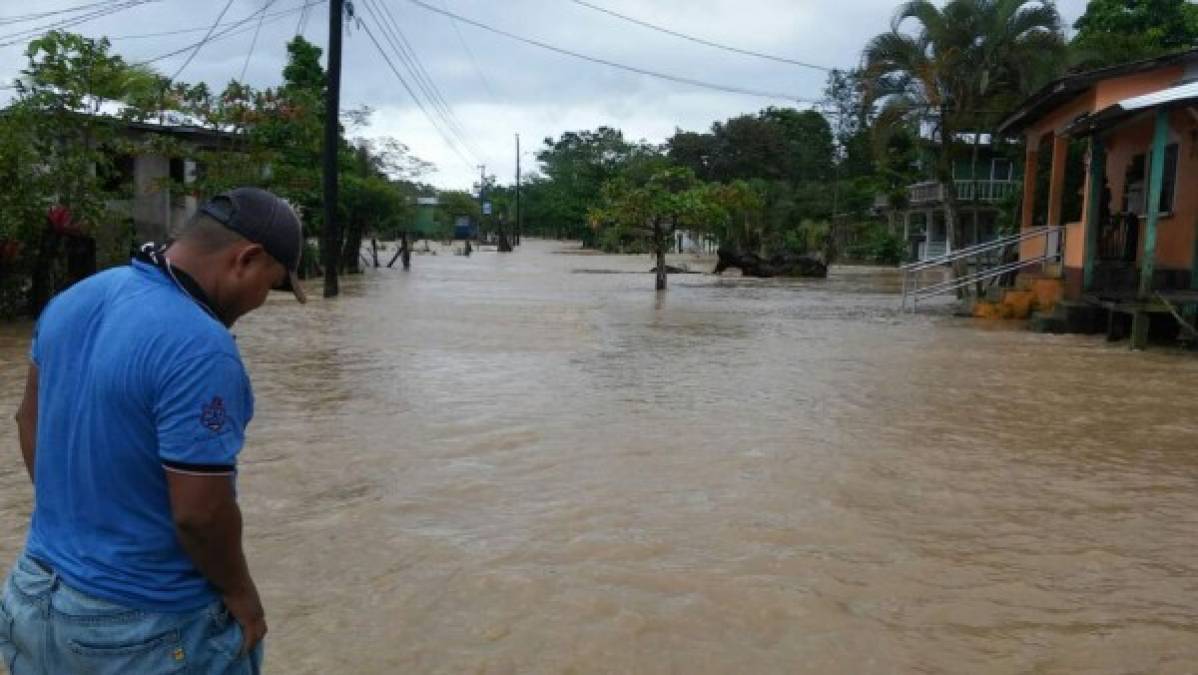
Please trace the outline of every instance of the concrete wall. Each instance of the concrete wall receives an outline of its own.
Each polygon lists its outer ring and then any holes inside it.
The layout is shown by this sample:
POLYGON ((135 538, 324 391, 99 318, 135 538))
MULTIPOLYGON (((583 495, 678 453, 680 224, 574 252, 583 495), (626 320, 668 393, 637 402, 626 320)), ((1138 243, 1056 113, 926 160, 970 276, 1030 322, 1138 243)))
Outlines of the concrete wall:
MULTIPOLYGON (((1179 143, 1179 154, 1173 212, 1162 216, 1158 224, 1157 267, 1161 269, 1189 270, 1193 264, 1198 226, 1198 181, 1198 111, 1180 110, 1171 113, 1169 143, 1179 143)), ((1104 81, 1038 120, 1025 131, 1028 148, 1036 148, 1046 136, 1056 135, 1081 114, 1101 110, 1124 99, 1165 89, 1177 83, 1185 70, 1181 65, 1104 81)), ((1147 113, 1143 118, 1118 129, 1104 138, 1107 151, 1107 181, 1111 191, 1111 213, 1121 210, 1125 189, 1125 173, 1134 155, 1146 153, 1151 144, 1153 131, 1153 116, 1147 113)), ((1084 266, 1086 233, 1084 222, 1065 223, 1064 272, 1070 296, 1075 297, 1081 293, 1081 271, 1084 266)), ((1021 257, 1029 258, 1043 254, 1042 240, 1029 240, 1021 246, 1021 257)), ((1141 253, 1145 228, 1141 227, 1141 253)), ((1024 180, 1035 181, 1034 175, 1024 180)))

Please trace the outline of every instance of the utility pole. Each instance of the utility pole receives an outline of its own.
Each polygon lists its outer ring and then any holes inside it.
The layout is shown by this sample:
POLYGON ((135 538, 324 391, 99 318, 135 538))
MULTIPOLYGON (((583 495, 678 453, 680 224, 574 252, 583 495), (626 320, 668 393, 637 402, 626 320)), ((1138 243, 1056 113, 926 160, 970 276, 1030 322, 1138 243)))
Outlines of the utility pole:
POLYGON ((515 227, 515 243, 518 247, 521 241, 522 227, 521 198, 521 168, 520 145, 520 136, 518 132, 515 134, 516 148, 516 183, 515 206, 516 210, 515 227))
POLYGON ((478 236, 481 242, 482 236, 482 224, 486 215, 485 211, 486 197, 486 164, 478 165, 480 171, 479 202, 480 212, 478 236))
POLYGON ((341 237, 337 219, 338 189, 339 101, 341 74, 342 30, 344 0, 329 0, 329 46, 323 156, 324 229, 322 243, 325 270, 324 283, 324 297, 329 298, 339 295, 338 275, 340 260, 341 237))

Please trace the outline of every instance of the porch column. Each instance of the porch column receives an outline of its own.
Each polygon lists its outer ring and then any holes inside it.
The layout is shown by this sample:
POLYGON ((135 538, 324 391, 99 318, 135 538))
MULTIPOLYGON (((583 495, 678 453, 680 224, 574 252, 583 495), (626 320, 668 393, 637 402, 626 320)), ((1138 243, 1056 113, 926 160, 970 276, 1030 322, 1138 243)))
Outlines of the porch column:
POLYGON ((1055 134, 1053 142, 1053 150, 1048 209, 1047 226, 1062 226, 1062 216, 1068 146, 1068 138, 1055 134))
POLYGON ((1036 183, 1038 164, 1038 149, 1039 145, 1037 139, 1027 138, 1026 143, 1025 168, 1023 182, 1023 192, 1021 222, 1021 229, 1027 230, 1033 226, 1036 195, 1036 183))
POLYGON ((1100 220, 1103 204, 1106 162, 1105 150, 1101 138, 1096 134, 1090 137, 1090 150, 1088 178, 1088 187, 1085 207, 1084 258, 1083 289, 1088 291, 1093 289, 1095 263, 1099 241, 1099 235, 1102 225, 1100 220))
MULTIPOLYGON (((1164 176, 1165 150, 1167 140, 1169 121, 1169 110, 1162 107, 1157 109, 1151 157, 1151 164, 1147 194, 1148 202, 1144 246, 1141 258, 1139 289, 1139 300, 1144 303, 1151 296, 1154 272, 1158 222, 1160 214, 1160 203, 1164 176)), ((1142 349, 1147 345, 1149 315, 1145 312, 1137 311, 1133 319, 1132 348, 1142 349)))

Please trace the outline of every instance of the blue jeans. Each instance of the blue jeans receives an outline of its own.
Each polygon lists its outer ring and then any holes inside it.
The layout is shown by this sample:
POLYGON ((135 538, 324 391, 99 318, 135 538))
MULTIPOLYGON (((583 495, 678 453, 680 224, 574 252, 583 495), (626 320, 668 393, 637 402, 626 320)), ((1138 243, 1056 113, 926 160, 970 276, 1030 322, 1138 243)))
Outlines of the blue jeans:
POLYGON ((205 608, 183 613, 158 613, 135 610, 83 594, 66 586, 58 575, 25 555, 17 560, 0 599, 0 661, 12 675, 152 675, 182 673, 201 675, 257 675, 261 670, 263 652, 261 643, 249 656, 238 656, 242 643, 242 630, 219 602, 205 608))

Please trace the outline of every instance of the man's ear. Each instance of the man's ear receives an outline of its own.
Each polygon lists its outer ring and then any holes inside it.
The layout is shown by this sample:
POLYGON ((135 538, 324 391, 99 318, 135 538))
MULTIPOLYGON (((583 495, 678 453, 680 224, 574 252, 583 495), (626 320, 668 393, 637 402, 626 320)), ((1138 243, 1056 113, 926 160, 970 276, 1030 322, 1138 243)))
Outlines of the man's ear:
POLYGON ((267 254, 261 245, 256 243, 249 243, 238 251, 235 260, 235 265, 239 271, 243 271, 248 270, 251 266, 260 261, 261 257, 267 254))

